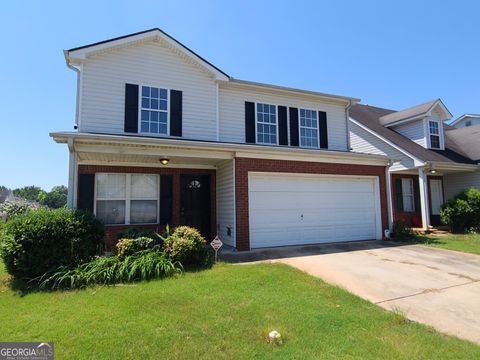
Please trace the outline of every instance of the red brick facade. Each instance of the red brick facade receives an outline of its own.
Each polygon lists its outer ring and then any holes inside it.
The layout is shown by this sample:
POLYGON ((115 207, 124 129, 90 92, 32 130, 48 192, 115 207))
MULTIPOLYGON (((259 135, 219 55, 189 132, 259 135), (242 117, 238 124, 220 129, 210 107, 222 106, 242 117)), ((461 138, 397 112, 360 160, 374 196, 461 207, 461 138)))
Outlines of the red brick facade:
POLYGON ((235 165, 236 210, 236 242, 238 250, 249 250, 250 246, 249 233, 249 214, 248 191, 248 172, 272 172, 295 173, 320 174, 372 176, 378 176, 380 189, 381 211, 382 225, 383 229, 388 228, 387 199, 385 172, 385 166, 374 166, 345 164, 325 163, 319 163, 295 161, 274 160, 243 158, 235 158, 235 165))
MULTIPOLYGON (((216 174, 215 170, 201 169, 191 169, 159 167, 160 168, 140 167, 112 166, 84 165, 79 165, 78 170, 78 174, 93 174, 101 172, 118 173, 141 173, 165 175, 173 175, 172 225, 169 226, 175 226, 180 225, 180 203, 180 176, 183 174, 210 175, 211 212, 211 230, 213 234, 216 227, 216 174)), ((167 224, 151 224, 147 225, 110 225, 106 226, 105 242, 107 250, 110 250, 117 240, 117 234, 129 227, 141 227, 154 229, 158 232, 162 232, 167 224)), ((76 195, 81 197, 81 194, 76 195)))

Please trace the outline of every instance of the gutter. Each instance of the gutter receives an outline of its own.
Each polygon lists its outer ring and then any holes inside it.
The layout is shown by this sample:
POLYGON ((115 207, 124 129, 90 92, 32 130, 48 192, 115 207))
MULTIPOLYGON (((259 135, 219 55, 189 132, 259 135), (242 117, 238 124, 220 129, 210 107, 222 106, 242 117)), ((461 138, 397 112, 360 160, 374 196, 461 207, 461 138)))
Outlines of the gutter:
POLYGON ((349 124, 349 111, 353 104, 352 100, 349 100, 349 102, 345 109, 346 130, 346 138, 347 150, 350 151, 352 150, 350 144, 349 124))
POLYGON ((79 109, 80 78, 80 69, 77 68, 70 64, 69 57, 69 51, 65 50, 63 51, 67 67, 72 70, 76 72, 77 78, 77 84, 76 101, 75 120, 74 125, 74 129, 77 130, 78 129, 79 109))

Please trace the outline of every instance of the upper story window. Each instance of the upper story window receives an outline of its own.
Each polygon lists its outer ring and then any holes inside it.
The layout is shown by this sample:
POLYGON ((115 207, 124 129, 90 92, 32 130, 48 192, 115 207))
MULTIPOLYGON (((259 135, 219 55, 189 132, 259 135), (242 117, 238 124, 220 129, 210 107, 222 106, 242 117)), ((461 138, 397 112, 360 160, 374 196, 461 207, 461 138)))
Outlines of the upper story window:
POLYGON ((158 223, 159 207, 159 176, 152 174, 132 174, 110 173, 98 173, 96 176, 96 184, 95 213, 98 219, 107 224, 137 224, 158 223))
POLYGON ((277 113, 275 105, 257 103, 256 120, 256 131, 257 143, 262 144, 270 144, 277 145, 277 113))
POLYGON ((147 133, 164 135, 168 135, 168 90, 166 89, 146 86, 141 86, 141 114, 140 118, 141 120, 140 128, 142 133, 147 133))
POLYGON ((467 127, 471 126, 471 120, 469 120, 465 122, 465 127, 467 127))
POLYGON ((429 125, 430 143, 430 147, 436 149, 440 149, 440 136, 439 123, 435 121, 429 121, 429 125))
POLYGON ((310 110, 304 109, 300 109, 300 120, 299 124, 300 138, 300 147, 307 147, 318 148, 319 146, 318 118, 318 114, 317 111, 310 110))

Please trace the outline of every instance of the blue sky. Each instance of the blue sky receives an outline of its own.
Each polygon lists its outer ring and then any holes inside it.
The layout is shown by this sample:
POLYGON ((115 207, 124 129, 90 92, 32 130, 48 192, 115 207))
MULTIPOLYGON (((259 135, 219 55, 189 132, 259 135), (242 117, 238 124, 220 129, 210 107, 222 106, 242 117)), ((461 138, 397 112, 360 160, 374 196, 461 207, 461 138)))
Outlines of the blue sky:
POLYGON ((0 60, 0 185, 15 187, 34 184, 49 190, 52 186, 67 183, 68 153, 66 146, 55 144, 47 134, 52 131, 72 130, 75 106, 75 73, 65 66, 62 50, 154 27, 161 28, 233 77, 362 98, 363 103, 395 109, 400 109, 440 97, 455 117, 467 112, 480 113, 480 27, 478 23, 480 4, 476 1, 400 1, 395 3, 386 1, 176 1, 83 1, 75 3, 63 1, 15 1, 2 1, 0 28, 0 38, 3 48, 0 60))

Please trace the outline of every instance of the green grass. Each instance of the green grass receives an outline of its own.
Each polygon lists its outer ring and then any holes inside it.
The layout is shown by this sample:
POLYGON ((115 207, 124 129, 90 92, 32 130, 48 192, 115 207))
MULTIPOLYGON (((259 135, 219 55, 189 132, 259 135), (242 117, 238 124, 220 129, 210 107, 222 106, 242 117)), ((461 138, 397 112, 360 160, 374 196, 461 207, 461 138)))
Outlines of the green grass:
POLYGON ((100 287, 68 292, 32 293, 21 296, 11 290, 3 267, 0 271, 0 341, 55 341, 56 359, 110 359, 114 358, 189 359, 419 359, 480 359, 480 346, 438 333, 430 328, 404 320, 403 314, 387 312, 372 304, 288 266, 279 264, 235 265, 220 264, 209 270, 156 281, 112 287, 100 287), (266 334, 273 329, 278 330, 284 339, 284 345, 267 344, 266 334))
POLYGON ((423 237, 421 242, 426 245, 439 248, 464 252, 476 254, 480 254, 480 234, 453 234, 448 236, 443 237, 427 236, 423 237))

